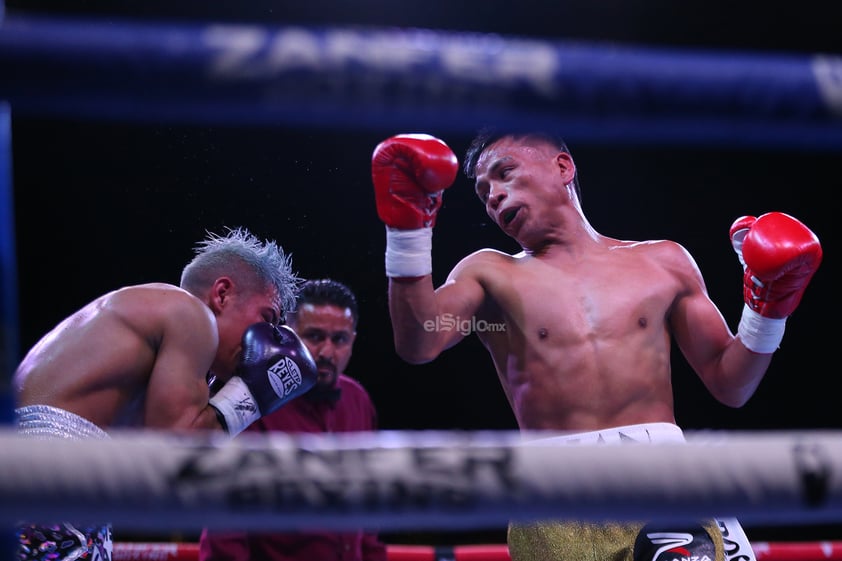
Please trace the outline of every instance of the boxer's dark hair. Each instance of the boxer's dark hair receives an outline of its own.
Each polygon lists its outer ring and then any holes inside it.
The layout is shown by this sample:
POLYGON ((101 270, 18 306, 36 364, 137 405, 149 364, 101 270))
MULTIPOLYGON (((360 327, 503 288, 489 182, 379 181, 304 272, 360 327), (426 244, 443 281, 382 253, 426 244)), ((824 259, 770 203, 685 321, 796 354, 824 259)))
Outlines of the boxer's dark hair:
MULTIPOLYGON (((471 142, 466 152, 463 164, 463 171, 469 179, 476 180, 476 166, 480 156, 488 147, 503 138, 510 137, 515 140, 527 140, 551 145, 561 151, 572 154, 563 138, 550 132, 509 129, 504 130, 489 126, 480 130, 471 142)), ((574 184, 577 196, 581 203, 581 192, 579 184, 577 171, 574 177, 574 184)))

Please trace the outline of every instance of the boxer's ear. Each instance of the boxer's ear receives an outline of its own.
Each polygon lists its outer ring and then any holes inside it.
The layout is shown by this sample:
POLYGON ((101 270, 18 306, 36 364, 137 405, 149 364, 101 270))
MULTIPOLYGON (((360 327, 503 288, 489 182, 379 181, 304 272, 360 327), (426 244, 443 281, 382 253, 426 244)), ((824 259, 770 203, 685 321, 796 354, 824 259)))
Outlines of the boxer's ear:
POLYGON ((563 183, 566 185, 574 181, 576 172, 576 167, 571 155, 567 152, 559 152, 556 156, 556 162, 559 168, 559 169, 563 183))
POLYGON ((208 299, 208 304, 212 311, 216 314, 220 313, 229 303, 234 289, 234 284, 230 277, 219 277, 213 282, 208 299))

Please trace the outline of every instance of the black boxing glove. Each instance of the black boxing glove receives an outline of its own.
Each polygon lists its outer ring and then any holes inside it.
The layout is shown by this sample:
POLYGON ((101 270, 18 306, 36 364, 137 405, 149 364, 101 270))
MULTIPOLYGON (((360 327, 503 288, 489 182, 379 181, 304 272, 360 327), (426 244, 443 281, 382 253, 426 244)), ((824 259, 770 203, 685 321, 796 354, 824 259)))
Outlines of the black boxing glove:
POLYGON ((286 326, 278 327, 266 322, 261 322, 248 327, 242 338, 242 357, 236 372, 210 400, 210 405, 217 409, 228 433, 233 437, 257 419, 274 411, 289 401, 308 391, 316 382, 318 374, 314 360, 308 349, 292 329, 286 326))

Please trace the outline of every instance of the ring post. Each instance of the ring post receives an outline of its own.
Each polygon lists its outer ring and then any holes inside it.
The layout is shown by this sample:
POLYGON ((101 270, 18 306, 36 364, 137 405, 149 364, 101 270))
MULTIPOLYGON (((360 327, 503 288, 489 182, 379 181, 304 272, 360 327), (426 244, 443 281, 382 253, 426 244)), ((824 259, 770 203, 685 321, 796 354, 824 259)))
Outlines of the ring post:
MULTIPOLYGON (((2 368, 0 375, 0 425, 10 425, 12 420, 13 402, 11 390, 11 379, 17 362, 18 344, 17 291, 15 257, 14 212, 11 179, 11 128, 10 109, 7 103, 0 101, 0 230, 0 264, 0 322, 0 361, 2 368)), ((0 540, 0 550, 7 550, 11 559, 13 531, 9 528, 4 528, 0 540)), ((0 2, 0 16, 2 13, 2 6, 0 2)))
MULTIPOLYGON (((18 345, 17 294, 14 224, 14 211, 12 191, 11 134, 11 111, 8 103, 0 99, 0 265, 0 352, 0 424, 4 425, 11 424, 13 407, 11 388, 11 378, 17 361, 18 345)), ((0 550, 9 552, 2 557, 12 558, 15 551, 14 544, 14 530, 4 526, 0 535, 0 550)), ((5 11, 4 1, 0 0, 0 24, 2 24, 5 11)))

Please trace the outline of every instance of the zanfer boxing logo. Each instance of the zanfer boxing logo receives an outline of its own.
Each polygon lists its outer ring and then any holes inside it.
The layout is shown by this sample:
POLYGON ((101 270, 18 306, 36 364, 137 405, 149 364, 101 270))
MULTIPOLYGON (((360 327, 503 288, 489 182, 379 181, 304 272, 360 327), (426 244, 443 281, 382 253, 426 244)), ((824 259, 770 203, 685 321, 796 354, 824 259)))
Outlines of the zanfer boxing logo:
POLYGON ((224 507, 235 513, 281 515, 290 518, 335 515, 346 516, 351 513, 364 516, 378 513, 384 517, 417 515, 421 517, 470 513, 486 516, 488 496, 503 500, 509 507, 530 504, 536 498, 530 486, 524 486, 518 478, 518 446, 458 447, 423 446, 402 448, 382 447, 355 447, 327 449, 281 445, 264 448, 247 446, 227 447, 209 446, 187 449, 187 456, 181 456, 169 477, 170 487, 168 491, 180 505, 224 507))
POLYGON ((404 31, 358 32, 345 29, 337 31, 312 31, 302 28, 291 28, 270 32, 255 26, 208 26, 202 33, 202 46, 213 51, 209 71, 214 78, 228 82, 269 80, 272 84, 283 83, 284 88, 273 95, 309 97, 310 101, 330 95, 342 96, 355 91, 363 98, 374 101, 384 99, 447 99, 450 103, 477 101, 500 101, 500 96, 532 94, 554 101, 561 91, 556 75, 563 63, 556 49, 539 41, 485 38, 479 43, 441 35, 435 37, 436 48, 419 48, 419 44, 431 41, 429 30, 417 38, 404 31), (434 69, 438 80, 427 79, 434 69), (298 80, 282 80, 286 76, 297 76, 298 80))
POLYGON ((273 365, 266 371, 271 385, 276 394, 280 397, 287 395, 299 387, 302 383, 302 374, 297 364, 290 357, 282 357, 278 362, 273 365))

